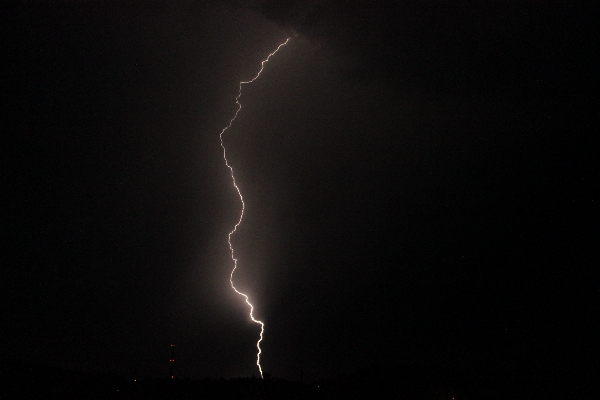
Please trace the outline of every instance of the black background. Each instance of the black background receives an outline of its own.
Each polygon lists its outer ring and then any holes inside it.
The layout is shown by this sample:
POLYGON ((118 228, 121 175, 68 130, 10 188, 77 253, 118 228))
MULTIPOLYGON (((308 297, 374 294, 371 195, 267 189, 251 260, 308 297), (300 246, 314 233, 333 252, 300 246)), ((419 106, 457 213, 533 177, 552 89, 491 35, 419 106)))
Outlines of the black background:
POLYGON ((2 353, 5 358, 89 371, 108 370, 132 376, 168 375, 169 343, 177 343, 177 374, 194 378, 257 375, 254 351, 259 329, 249 321, 245 304, 227 285, 231 268, 226 237, 239 217, 240 205, 224 164, 218 136, 235 111, 238 82, 253 77, 268 54, 291 36, 254 84, 244 86, 241 114, 224 138, 247 207, 244 222, 232 240, 241 263, 234 280, 250 297, 266 326, 262 364, 274 376, 291 379, 328 377, 376 362, 416 363, 558 382, 565 379, 583 386, 594 381, 598 352, 597 194, 597 95, 595 6, 583 3, 511 1, 346 2, 69 2, 26 2, 4 9, 2 73, 5 112, 2 180, 4 248, 2 266, 2 353))

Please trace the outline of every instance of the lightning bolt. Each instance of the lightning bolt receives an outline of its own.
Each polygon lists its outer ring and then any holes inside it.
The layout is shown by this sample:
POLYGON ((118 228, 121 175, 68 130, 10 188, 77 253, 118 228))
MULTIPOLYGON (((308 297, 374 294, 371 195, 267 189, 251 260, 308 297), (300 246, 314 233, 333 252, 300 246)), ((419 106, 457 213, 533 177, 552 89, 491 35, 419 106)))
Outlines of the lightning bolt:
POLYGON ((281 43, 273 52, 269 54, 267 58, 261 62, 261 68, 254 78, 248 81, 241 81, 239 85, 239 90, 236 99, 236 103, 238 107, 233 117, 225 128, 220 132, 220 143, 223 150, 223 157, 226 165, 229 169, 233 184, 239 196, 242 206, 239 219, 233 229, 228 235, 228 241, 232 260, 235 263, 230 275, 230 283, 233 290, 238 294, 244 297, 247 304, 250 308, 250 319, 261 326, 260 337, 256 344, 257 350, 257 359, 256 363, 260 373, 262 379, 263 377, 263 371, 260 363, 261 349, 260 344, 263 340, 264 328, 265 324, 261 321, 256 319, 253 314, 254 307, 249 300, 249 296, 241 292, 236 288, 233 282, 233 277, 234 273, 237 268, 237 260, 234 255, 234 250, 231 241, 231 237, 237 230, 243 219, 245 208, 245 204, 240 190, 236 182, 233 169, 226 157, 226 149, 223 140, 224 133, 231 127, 242 107, 239 101, 242 94, 242 86, 253 82, 259 77, 263 70, 265 65, 273 55, 277 53, 281 47, 288 43, 291 38, 287 38, 285 42, 281 43))

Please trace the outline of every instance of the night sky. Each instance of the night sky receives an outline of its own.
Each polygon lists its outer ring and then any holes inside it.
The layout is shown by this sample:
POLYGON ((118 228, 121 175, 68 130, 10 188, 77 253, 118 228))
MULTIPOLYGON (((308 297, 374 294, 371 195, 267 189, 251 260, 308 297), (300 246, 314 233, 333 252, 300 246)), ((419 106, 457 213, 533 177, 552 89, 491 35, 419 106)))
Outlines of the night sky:
POLYGON ((266 323, 262 362, 264 371, 285 379, 332 377, 372 363, 414 363, 556 381, 567 375, 593 383, 599 355, 598 194, 598 92, 595 62, 599 46, 594 5, 530 1, 260 1, 218 2, 32 1, 4 8, 1 60, 4 105, 1 184, 3 217, 1 357, 83 371, 114 371, 130 376, 167 376, 171 343, 177 344, 176 374, 193 378, 258 376, 254 354, 259 327, 249 320, 246 304, 229 287, 231 260, 226 239, 242 209, 223 160, 218 134, 233 116, 239 81, 253 78, 266 56, 290 35, 292 40, 271 59, 258 81, 244 87, 241 114, 223 138, 247 207, 244 222, 232 239, 240 263, 234 279, 238 287, 250 295, 257 317, 266 323))

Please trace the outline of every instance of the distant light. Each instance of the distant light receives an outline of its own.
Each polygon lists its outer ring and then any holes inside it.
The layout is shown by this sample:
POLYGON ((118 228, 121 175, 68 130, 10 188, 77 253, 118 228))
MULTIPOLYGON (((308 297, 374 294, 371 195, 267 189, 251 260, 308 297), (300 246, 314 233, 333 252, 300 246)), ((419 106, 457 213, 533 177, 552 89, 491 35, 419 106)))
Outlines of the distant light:
POLYGON ((173 374, 171 377, 171 379, 174 379, 175 378, 173 374))
POLYGON ((174 362, 175 360, 174 359, 170 359, 170 362, 174 362))
POLYGON ((169 346, 174 347, 175 347, 175 344, 172 344, 169 346))

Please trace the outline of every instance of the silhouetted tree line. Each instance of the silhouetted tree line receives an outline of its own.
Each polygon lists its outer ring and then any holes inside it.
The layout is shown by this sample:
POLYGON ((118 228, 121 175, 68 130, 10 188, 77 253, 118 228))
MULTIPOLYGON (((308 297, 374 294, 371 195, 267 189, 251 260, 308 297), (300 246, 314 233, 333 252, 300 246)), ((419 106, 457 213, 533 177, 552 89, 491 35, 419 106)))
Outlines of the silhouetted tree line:
POLYGON ((459 400, 480 399, 512 399, 550 398, 592 399, 587 389, 573 384, 560 386, 557 382, 546 382, 503 376, 493 371, 485 374, 480 371, 459 374, 448 368, 425 367, 417 365, 370 365, 350 373, 326 380, 322 379, 310 384, 273 378, 264 379, 250 378, 192 380, 188 378, 181 379, 157 378, 127 379, 117 373, 98 373, 92 374, 62 369, 45 365, 28 365, 3 360, 0 369, 0 399, 131 399, 142 400, 165 399, 225 399, 247 400, 260 399, 296 400, 305 399, 326 400, 343 399, 459 400))

